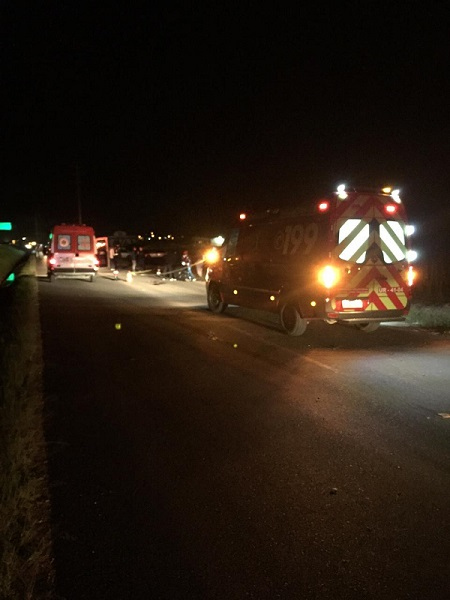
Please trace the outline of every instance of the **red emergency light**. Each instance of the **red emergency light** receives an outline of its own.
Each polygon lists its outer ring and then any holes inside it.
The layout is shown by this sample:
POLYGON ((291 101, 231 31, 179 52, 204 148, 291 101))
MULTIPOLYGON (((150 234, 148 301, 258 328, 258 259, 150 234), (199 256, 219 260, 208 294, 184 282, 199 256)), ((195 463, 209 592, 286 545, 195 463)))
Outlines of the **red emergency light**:
POLYGON ((390 215, 392 215, 396 213, 398 208, 397 205, 393 204, 386 204, 384 207, 385 212, 390 215))

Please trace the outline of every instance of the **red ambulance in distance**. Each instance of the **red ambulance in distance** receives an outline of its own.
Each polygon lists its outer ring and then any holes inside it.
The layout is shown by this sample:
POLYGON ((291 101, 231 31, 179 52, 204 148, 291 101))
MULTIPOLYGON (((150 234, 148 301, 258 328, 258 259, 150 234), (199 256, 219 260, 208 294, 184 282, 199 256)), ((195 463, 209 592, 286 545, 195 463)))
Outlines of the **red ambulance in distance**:
POLYGON ((54 278, 86 278, 92 282, 98 271, 99 263, 96 253, 96 242, 94 229, 88 225, 66 224, 61 224, 53 227, 50 237, 50 249, 47 260, 48 277, 50 281, 54 278))

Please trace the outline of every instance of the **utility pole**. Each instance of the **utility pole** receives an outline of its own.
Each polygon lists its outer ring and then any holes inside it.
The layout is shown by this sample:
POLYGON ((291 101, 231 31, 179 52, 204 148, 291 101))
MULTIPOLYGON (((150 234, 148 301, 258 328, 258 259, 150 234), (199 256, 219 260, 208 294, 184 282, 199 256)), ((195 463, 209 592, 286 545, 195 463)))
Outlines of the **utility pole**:
POLYGON ((78 222, 81 226, 82 222, 81 199, 80 179, 79 170, 79 166, 77 162, 76 164, 76 181, 77 193, 78 215, 78 222))

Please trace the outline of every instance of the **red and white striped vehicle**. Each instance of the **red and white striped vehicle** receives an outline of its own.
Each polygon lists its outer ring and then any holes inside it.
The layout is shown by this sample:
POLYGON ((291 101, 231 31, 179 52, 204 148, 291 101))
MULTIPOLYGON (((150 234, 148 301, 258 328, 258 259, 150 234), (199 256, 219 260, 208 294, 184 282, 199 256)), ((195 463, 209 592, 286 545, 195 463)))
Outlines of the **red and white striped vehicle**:
POLYGON ((208 305, 213 312, 222 312, 230 304, 246 306, 280 313, 282 327, 291 335, 302 335, 309 321, 319 319, 332 323, 341 322, 350 323, 367 332, 375 331, 382 321, 401 321, 408 315, 414 272, 409 262, 408 229, 405 210, 397 191, 383 190, 354 190, 339 186, 338 190, 324 199, 287 209, 270 210, 258 215, 242 215, 239 227, 230 231, 217 261, 209 266, 207 289, 208 305))

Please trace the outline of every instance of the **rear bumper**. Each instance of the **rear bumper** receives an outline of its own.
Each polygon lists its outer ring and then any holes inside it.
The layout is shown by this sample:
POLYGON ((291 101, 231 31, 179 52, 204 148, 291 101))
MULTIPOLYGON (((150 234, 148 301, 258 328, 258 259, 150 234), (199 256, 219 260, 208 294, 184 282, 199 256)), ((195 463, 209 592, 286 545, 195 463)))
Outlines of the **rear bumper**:
POLYGON ((55 268, 53 269, 49 269, 48 274, 57 277, 61 277, 68 278, 72 277, 75 278, 84 276, 88 277, 97 275, 97 270, 90 268, 55 268))
POLYGON ((408 313, 408 309, 400 309, 398 310, 354 312, 353 313, 347 312, 343 313, 341 312, 337 313, 331 312, 327 314, 327 318, 340 322, 360 323, 394 321, 403 321, 408 313))

